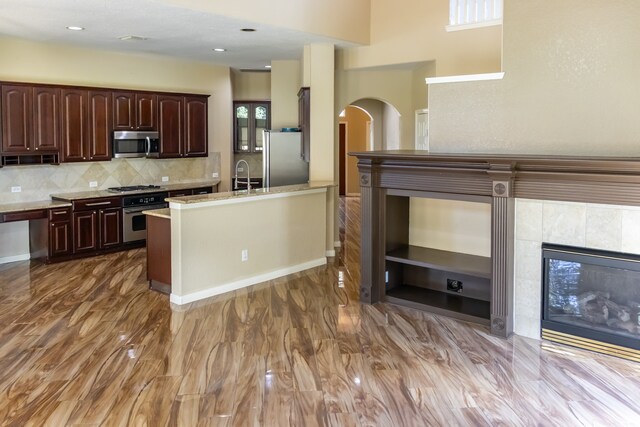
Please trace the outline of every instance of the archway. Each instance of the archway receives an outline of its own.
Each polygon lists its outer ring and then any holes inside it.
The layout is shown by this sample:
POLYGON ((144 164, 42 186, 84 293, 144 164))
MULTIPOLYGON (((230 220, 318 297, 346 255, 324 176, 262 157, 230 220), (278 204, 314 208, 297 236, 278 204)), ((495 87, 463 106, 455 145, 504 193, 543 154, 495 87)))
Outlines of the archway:
POLYGON ((400 115, 397 109, 391 104, 382 100, 371 98, 361 98, 344 107, 338 118, 338 148, 337 152, 339 185, 339 196, 359 196, 360 191, 357 167, 357 159, 348 156, 348 152, 393 149, 400 149, 400 115))

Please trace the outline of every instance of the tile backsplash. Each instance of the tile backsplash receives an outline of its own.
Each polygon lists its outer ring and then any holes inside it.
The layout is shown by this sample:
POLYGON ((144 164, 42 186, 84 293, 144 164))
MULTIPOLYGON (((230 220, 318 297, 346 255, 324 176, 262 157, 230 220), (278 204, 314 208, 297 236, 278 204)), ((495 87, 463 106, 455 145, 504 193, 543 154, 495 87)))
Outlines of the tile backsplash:
POLYGON ((11 166, 0 168, 0 203, 45 200, 49 199, 51 194, 68 192, 89 191, 95 189, 88 186, 91 181, 96 181, 98 190, 118 186, 141 184, 160 184, 163 176, 169 177, 169 183, 177 183, 211 179, 214 172, 220 173, 220 154, 216 152, 205 158, 171 159, 114 159, 108 162, 66 163, 55 165, 11 166), (13 193, 11 188, 21 186, 21 192, 13 193))

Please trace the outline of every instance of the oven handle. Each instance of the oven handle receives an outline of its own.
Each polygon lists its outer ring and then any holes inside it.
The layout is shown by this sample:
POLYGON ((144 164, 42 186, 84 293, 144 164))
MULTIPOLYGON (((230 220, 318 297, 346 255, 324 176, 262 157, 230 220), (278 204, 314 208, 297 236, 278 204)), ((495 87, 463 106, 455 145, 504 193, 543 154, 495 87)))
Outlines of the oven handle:
POLYGON ((125 215, 136 214, 134 213, 139 213, 146 210, 150 210, 166 208, 168 204, 157 204, 155 205, 141 206, 137 207, 123 208, 123 212, 125 215))

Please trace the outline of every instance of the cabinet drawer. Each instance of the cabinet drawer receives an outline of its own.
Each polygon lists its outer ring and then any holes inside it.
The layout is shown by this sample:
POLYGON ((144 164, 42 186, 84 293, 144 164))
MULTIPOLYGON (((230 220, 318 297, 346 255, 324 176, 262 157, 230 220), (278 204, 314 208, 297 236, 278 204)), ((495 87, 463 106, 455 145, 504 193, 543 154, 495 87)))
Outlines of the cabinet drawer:
POLYGON ((66 207, 64 208, 60 208, 50 209, 49 212, 49 220, 52 222, 65 221, 69 221, 70 219, 70 215, 71 209, 70 207, 66 207))
POLYGON ((33 210, 17 212, 4 213, 1 217, 3 222, 8 222, 29 220, 42 219, 47 218, 47 209, 36 209, 38 210, 33 210))
POLYGON ((196 195, 204 194, 208 194, 212 193, 212 187, 210 186, 206 187, 194 188, 193 190, 193 194, 196 195))
POLYGON ((121 206, 121 197, 110 197, 108 198, 85 199, 73 202, 73 211, 82 211, 108 208, 119 207, 121 206))

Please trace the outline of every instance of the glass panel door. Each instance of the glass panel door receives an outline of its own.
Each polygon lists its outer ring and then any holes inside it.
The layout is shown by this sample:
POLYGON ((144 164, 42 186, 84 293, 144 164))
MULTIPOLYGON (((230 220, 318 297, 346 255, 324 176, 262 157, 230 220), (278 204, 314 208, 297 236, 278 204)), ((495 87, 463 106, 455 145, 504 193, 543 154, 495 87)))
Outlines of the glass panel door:
POLYGON ((249 104, 235 104, 234 121, 234 130, 235 152, 250 152, 251 150, 250 137, 249 139, 250 134, 249 123, 250 125, 249 117, 250 111, 249 104))
POLYGON ((269 106, 266 104, 254 104, 253 107, 255 130, 255 143, 254 152, 262 152, 263 148, 263 131, 269 129, 269 106))

